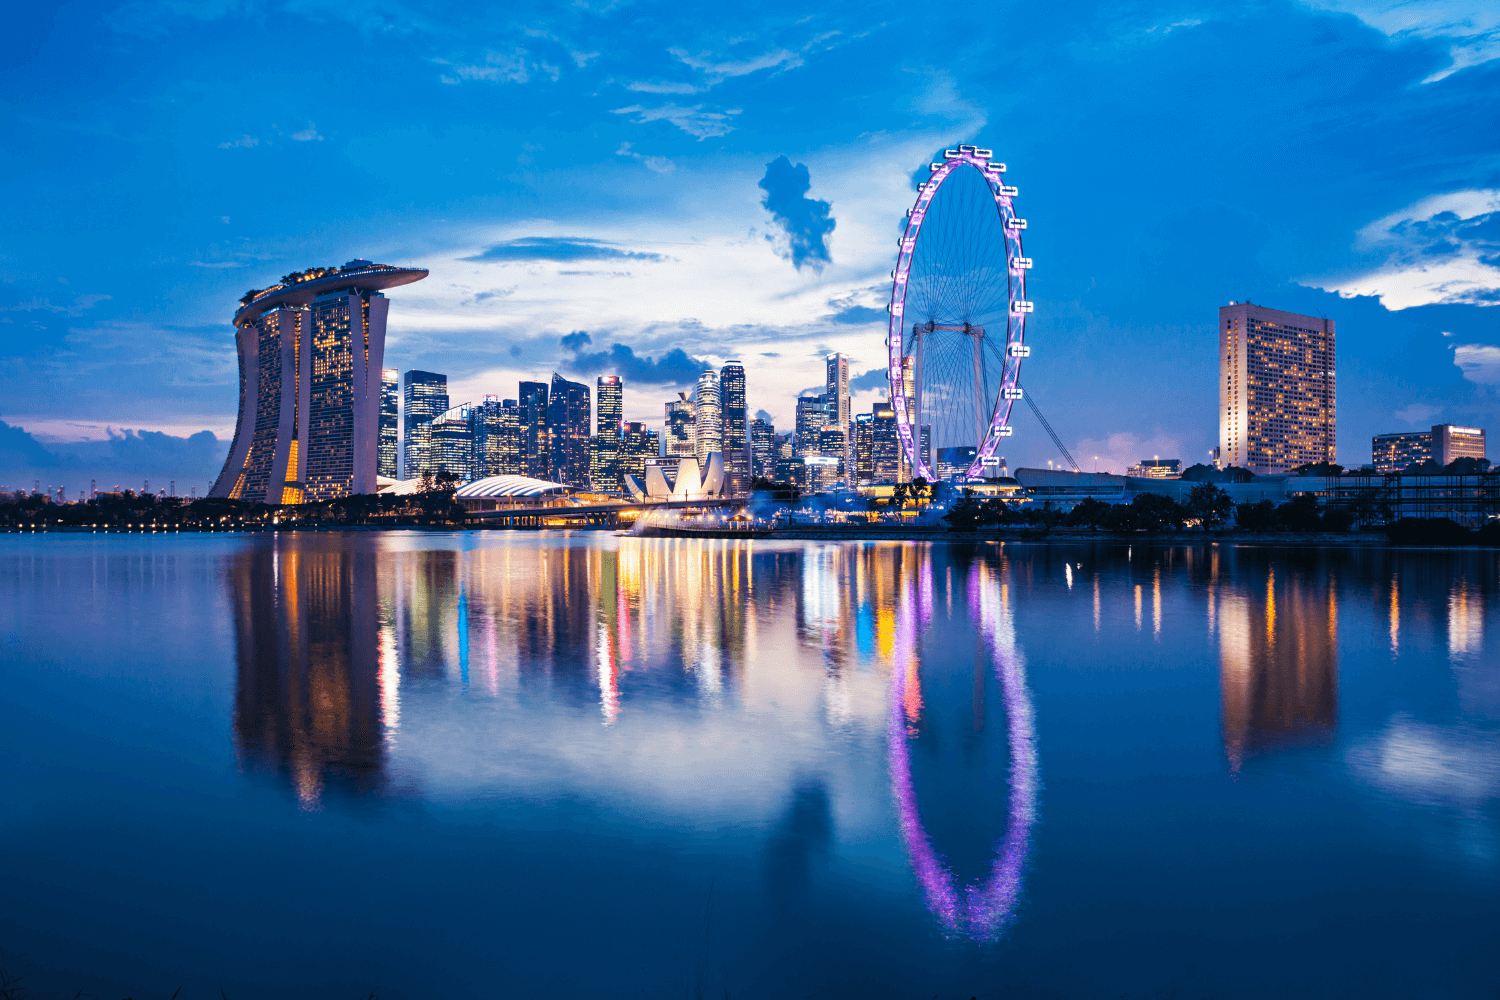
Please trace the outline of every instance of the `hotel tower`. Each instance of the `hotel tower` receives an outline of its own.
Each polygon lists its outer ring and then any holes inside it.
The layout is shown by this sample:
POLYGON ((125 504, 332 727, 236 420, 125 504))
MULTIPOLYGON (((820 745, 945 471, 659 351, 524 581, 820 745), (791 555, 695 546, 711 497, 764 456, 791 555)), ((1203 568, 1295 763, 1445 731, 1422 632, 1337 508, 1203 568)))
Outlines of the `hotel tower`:
POLYGON ((1224 464, 1247 468, 1256 475, 1279 474, 1306 464, 1334 462, 1336 441, 1335 327, 1333 320, 1290 313, 1241 302, 1219 309, 1220 359, 1220 459, 1224 464))
POLYGON ((426 278, 428 271, 354 260, 340 268, 316 268, 286 276, 278 285, 247 293, 234 317, 240 369, 240 404, 236 432, 223 470, 209 495, 275 503, 314 501, 375 492, 382 418, 382 365, 388 303, 381 290, 426 278))

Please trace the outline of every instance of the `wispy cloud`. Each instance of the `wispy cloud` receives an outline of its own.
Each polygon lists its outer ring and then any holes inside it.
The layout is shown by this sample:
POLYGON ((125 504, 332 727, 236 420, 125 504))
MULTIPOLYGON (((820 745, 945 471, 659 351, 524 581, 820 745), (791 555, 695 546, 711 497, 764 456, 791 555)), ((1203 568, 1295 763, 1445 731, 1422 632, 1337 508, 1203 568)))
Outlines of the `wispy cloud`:
MULTIPOLYGON (((453 65, 451 73, 443 74, 440 78, 441 82, 452 85, 456 85, 466 81, 505 82, 524 84, 530 81, 533 68, 528 62, 526 50, 519 48, 510 53, 491 51, 487 52, 483 63, 453 65)), ((556 68, 548 67, 553 79, 557 78, 556 68)))
POLYGON ((642 124, 657 121, 667 121, 691 135, 695 136, 701 141, 706 138, 724 135, 733 130, 732 116, 740 114, 739 108, 722 112, 705 111, 702 104, 684 107, 669 103, 656 108, 645 108, 639 104, 612 110, 614 114, 637 115, 633 123, 642 124))
POLYGON ((675 164, 669 159, 658 156, 641 154, 632 150, 632 142, 622 142, 616 151, 616 155, 631 158, 641 163, 653 171, 664 174, 672 172, 675 168, 675 164))
POLYGON ((1391 310, 1438 303, 1500 304, 1500 189, 1473 189, 1432 196, 1366 225, 1356 235, 1355 250, 1385 260, 1372 269, 1349 277, 1308 279, 1301 283, 1349 296, 1374 295, 1391 310))
POLYGON ((626 84, 627 89, 637 92, 660 94, 691 94, 696 93, 705 88, 691 83, 634 81, 626 84))
POLYGON ((318 133, 315 124, 310 124, 307 128, 291 134, 290 138, 295 141, 303 142, 310 141, 323 141, 324 137, 318 133))
POLYGON ((257 137, 246 134, 235 140, 222 142, 218 144, 218 148, 224 149, 239 148, 251 148, 260 145, 261 140, 257 137))
POLYGON ((570 262, 585 260, 604 260, 627 259, 649 262, 661 261, 667 258, 658 253, 623 249, 618 245, 602 241, 583 238, 555 237, 521 237, 491 246, 478 254, 460 259, 468 261, 500 262, 504 263, 541 261, 570 262))
POLYGON ((774 50, 745 60, 715 60, 710 53, 704 52, 694 55, 681 48, 674 48, 667 50, 686 66, 703 72, 707 86, 713 86, 726 79, 742 76, 769 69, 789 69, 803 65, 804 61, 799 54, 783 48, 774 50))

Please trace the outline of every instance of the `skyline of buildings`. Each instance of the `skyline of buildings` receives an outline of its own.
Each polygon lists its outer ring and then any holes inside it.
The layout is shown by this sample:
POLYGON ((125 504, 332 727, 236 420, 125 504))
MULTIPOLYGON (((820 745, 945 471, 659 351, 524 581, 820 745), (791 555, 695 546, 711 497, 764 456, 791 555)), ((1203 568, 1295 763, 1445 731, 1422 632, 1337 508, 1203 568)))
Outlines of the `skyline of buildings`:
MULTIPOLYGON (((461 480, 513 473, 585 490, 619 494, 626 475, 642 475, 648 463, 672 468, 689 456, 702 468, 718 453, 732 494, 744 495, 759 476, 822 489, 837 483, 902 482, 912 473, 900 450, 890 400, 877 399, 866 414, 853 414, 847 354, 826 354, 823 392, 795 399, 795 427, 780 435, 766 418, 749 419, 746 369, 735 360, 701 372, 692 391, 665 402, 661 433, 625 418, 625 385, 618 373, 597 376, 595 391, 554 371, 549 382, 521 380, 515 400, 487 394, 481 401, 452 404, 445 373, 382 367, 388 303, 380 289, 421 279, 427 272, 356 260, 338 268, 317 268, 284 277, 281 284, 247 294, 234 318, 241 369, 241 409, 230 453, 211 494, 280 503, 320 500, 375 490, 378 480, 441 474, 461 480)), ((1335 322, 1240 301, 1220 309, 1220 445, 1216 462, 1267 476, 1336 457, 1335 322)), ((1430 460, 1442 466, 1457 457, 1485 457, 1484 430, 1448 424, 1423 432, 1375 435, 1371 456, 1378 471, 1395 471, 1430 460)), ((921 455, 941 478, 961 478, 968 445, 931 449, 930 429, 920 428, 921 455)), ((1144 459, 1130 470, 1165 477, 1180 473, 1180 462, 1144 459)), ((901 389, 910 407, 917 392, 913 365, 906 364, 901 389)))

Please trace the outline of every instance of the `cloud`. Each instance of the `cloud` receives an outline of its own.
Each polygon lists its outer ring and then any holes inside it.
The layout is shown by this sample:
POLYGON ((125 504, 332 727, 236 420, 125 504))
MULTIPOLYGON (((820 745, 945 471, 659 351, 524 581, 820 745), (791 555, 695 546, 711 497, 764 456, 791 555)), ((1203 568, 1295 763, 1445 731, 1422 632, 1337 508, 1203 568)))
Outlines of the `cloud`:
POLYGON ((555 237, 521 237, 491 246, 477 255, 461 258, 467 261, 504 262, 538 261, 543 260, 561 262, 626 259, 655 262, 665 260, 663 255, 650 252, 626 250, 608 242, 583 238, 555 237))
POLYGON ((1419 403, 1413 403, 1403 409, 1394 412, 1393 416, 1407 423, 1414 425, 1424 425, 1441 412, 1441 408, 1419 403))
POLYGON ((675 168, 675 164, 667 158, 658 156, 648 156, 632 151, 632 142, 622 142, 615 155, 628 157, 636 160, 655 172, 664 174, 672 172, 675 168))
POLYGON ((156 431, 109 428, 107 440, 74 442, 46 447, 24 428, 0 421, 0 469, 15 478, 42 478, 44 485, 65 485, 70 491, 84 488, 90 478, 100 479, 99 488, 108 490, 116 481, 138 489, 142 479, 151 479, 154 489, 176 479, 180 493, 186 493, 188 485, 197 483, 202 491, 217 477, 226 455, 228 442, 218 440, 211 431, 202 431, 183 438, 156 431))
POLYGON ((640 124, 665 120, 696 137, 701 141, 709 137, 722 136, 734 130, 730 117, 741 113, 737 108, 723 112, 704 111, 701 104, 690 107, 683 107, 673 104, 667 104, 656 108, 648 108, 638 105, 615 109, 611 113, 637 115, 633 123, 640 124))
POLYGON ((579 69, 585 68, 590 61, 600 56, 601 52, 584 52, 570 49, 569 54, 579 69))
POLYGON ((851 392, 859 392, 881 390, 887 388, 889 383, 886 369, 882 368, 867 370, 865 373, 850 380, 849 387, 851 392))
POLYGON ((1308 0, 1309 6, 1351 14, 1390 37, 1400 40, 1412 38, 1450 40, 1449 65, 1436 71, 1423 80, 1424 84, 1437 82, 1459 71, 1500 57, 1500 9, 1492 4, 1475 3, 1470 0, 1308 0))
POLYGON ((222 142, 217 147, 223 149, 238 148, 252 148, 260 144, 260 139, 246 134, 235 140, 222 142))
MULTIPOLYGON (((488 51, 483 64, 455 65, 452 74, 445 74, 440 77, 440 81, 453 86, 465 81, 508 82, 523 84, 529 82, 531 69, 526 62, 526 49, 517 49, 511 53, 488 51)), ((557 71, 551 67, 544 67, 551 72, 553 80, 557 79, 557 71)))
POLYGON ((1431 196, 1364 226, 1356 235, 1355 250, 1384 260, 1372 270, 1346 278, 1307 279, 1300 283, 1336 292, 1344 297, 1377 296, 1386 308, 1396 310, 1431 304, 1500 305, 1500 189, 1472 189, 1431 196))
POLYGON ((483 292, 477 293, 468 300, 464 301, 462 305, 478 304, 493 299, 509 297, 517 290, 516 285, 508 288, 495 288, 483 292))
POLYGON ((653 82, 638 81, 626 83, 627 89, 637 92, 660 94, 691 94, 699 92, 703 88, 690 83, 668 82, 653 82))
POLYGON ((822 265, 832 261, 826 242, 827 237, 835 228, 837 221, 830 216, 831 203, 804 197, 810 188, 810 172, 803 163, 793 166, 785 155, 767 164, 766 174, 758 185, 766 193, 762 201, 762 206, 772 213, 774 222, 784 231, 787 243, 780 255, 791 260, 798 271, 807 263, 819 271, 822 265))
POLYGON ((311 141, 323 141, 324 137, 318 133, 314 124, 310 124, 306 129, 291 134, 290 138, 296 141, 302 142, 311 141))
POLYGON ((1500 347, 1480 344, 1456 345, 1454 362, 1461 370, 1465 379, 1483 385, 1500 385, 1500 347))
POLYGON ((701 372, 712 366, 708 361, 690 357, 680 348, 673 349, 655 359, 635 355, 633 349, 625 345, 615 344, 605 351, 585 353, 584 348, 592 344, 592 338, 586 331, 574 331, 560 339, 561 346, 574 354, 568 366, 572 371, 585 376, 606 373, 619 375, 628 383, 665 386, 692 385, 701 372))
POLYGON ((886 323, 890 316, 885 309, 851 304, 844 306, 829 317, 833 322, 843 324, 856 325, 872 323, 886 323))
POLYGON ((756 419, 764 421, 768 423, 774 423, 774 419, 770 413, 764 409, 756 410, 754 417, 756 419))
POLYGON ((713 61, 709 53, 701 53, 695 56, 680 48, 667 50, 686 65, 705 74, 707 86, 713 86, 729 78, 747 75, 763 70, 780 68, 789 69, 804 65, 800 55, 785 49, 778 49, 749 59, 737 61, 713 61))

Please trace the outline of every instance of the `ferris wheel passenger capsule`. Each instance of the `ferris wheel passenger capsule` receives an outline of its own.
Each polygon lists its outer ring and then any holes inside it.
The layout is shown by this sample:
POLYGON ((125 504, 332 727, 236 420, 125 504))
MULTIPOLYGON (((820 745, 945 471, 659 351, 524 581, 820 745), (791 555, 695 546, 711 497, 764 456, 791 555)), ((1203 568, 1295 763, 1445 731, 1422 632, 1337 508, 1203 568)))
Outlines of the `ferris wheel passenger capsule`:
POLYGON ((1033 265, 1032 259, 1027 257, 1016 257, 1011 260, 1010 267, 1014 270, 1024 270, 1031 269, 1033 265))
POLYGON ((933 162, 935 163, 930 163, 930 171, 936 171, 940 169, 944 164, 933 162))
POLYGON ((1026 300, 1019 300, 1012 303, 1011 312, 1016 314, 1031 313, 1034 311, 1034 303, 1026 300))
POLYGON ((1007 388, 1002 390, 1002 397, 1006 399, 1015 400, 1023 398, 1023 390, 1018 386, 1013 388, 1007 388))
POLYGON ((989 149, 978 148, 976 147, 973 151, 976 156, 980 158, 987 159, 991 158, 993 155, 993 151, 989 149))
POLYGON ((951 159, 958 158, 960 155, 959 151, 955 150, 945 150, 944 155, 946 159, 951 159))
POLYGON ((999 195, 1006 197, 1014 197, 1018 196, 1018 187, 1014 186, 1006 186, 1002 185, 999 189, 999 195))
POLYGON ((965 145, 961 144, 958 148, 961 153, 972 153, 976 151, 976 147, 973 145, 965 145))
POLYGON ((1017 343, 1008 345, 1008 353, 1010 357, 1021 358, 1029 357, 1031 353, 1031 347, 1017 343))
POLYGON ((1004 437, 1008 437, 1013 435, 1014 431, 1013 427, 1006 426, 998 429, 999 436, 1004 437))
POLYGON ((1027 220, 1022 218, 1017 218, 1013 217, 1006 220, 1005 228, 1015 230, 1023 230, 1027 228, 1027 220))

